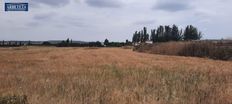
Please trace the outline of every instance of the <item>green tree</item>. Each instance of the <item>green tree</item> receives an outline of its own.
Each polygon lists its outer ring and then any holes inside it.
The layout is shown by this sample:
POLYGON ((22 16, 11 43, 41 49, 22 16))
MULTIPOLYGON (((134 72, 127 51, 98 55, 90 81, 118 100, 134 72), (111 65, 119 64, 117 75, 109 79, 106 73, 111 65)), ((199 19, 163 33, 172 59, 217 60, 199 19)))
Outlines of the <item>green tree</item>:
POLYGON ((147 28, 145 26, 143 29, 143 40, 142 41, 143 43, 149 40, 149 34, 147 32, 147 28))
POLYGON ((140 40, 140 35, 139 37, 140 33, 139 35, 138 31, 136 31, 133 36, 132 41, 134 43, 138 43, 140 40))
POLYGON ((176 41, 178 41, 182 39, 182 32, 178 30, 180 29, 175 25, 172 26, 172 31, 171 40, 176 41))
POLYGON ((151 35, 150 39, 153 43, 158 42, 158 36, 156 32, 156 29, 152 29, 151 31, 151 35))
POLYGON ((95 47, 102 47, 102 45, 100 41, 98 41, 95 43, 95 47))
POLYGON ((130 42, 127 38, 126 43, 127 46, 128 44, 129 46, 130 42))
POLYGON ((157 29, 157 37, 158 37, 157 41, 160 42, 164 42, 165 40, 164 31, 164 27, 163 26, 159 26, 157 29))
POLYGON ((202 37, 201 31, 200 33, 197 28, 191 25, 190 25, 188 26, 187 26, 184 32, 184 37, 183 35, 184 39, 185 40, 200 40, 202 37))
POLYGON ((143 37, 141 32, 142 31, 138 32, 138 36, 137 40, 138 44, 139 42, 140 44, 143 37))
POLYGON ((69 37, 66 41, 66 43, 69 43, 70 41, 69 37))
POLYGON ((172 40, 172 28, 169 26, 165 26, 164 36, 164 40, 162 41, 166 42, 172 40))
POLYGON ((105 46, 109 45, 109 40, 107 39, 105 39, 104 44, 105 45, 107 45, 105 46))
POLYGON ((31 41, 29 39, 28 44, 28 45, 32 45, 31 41))

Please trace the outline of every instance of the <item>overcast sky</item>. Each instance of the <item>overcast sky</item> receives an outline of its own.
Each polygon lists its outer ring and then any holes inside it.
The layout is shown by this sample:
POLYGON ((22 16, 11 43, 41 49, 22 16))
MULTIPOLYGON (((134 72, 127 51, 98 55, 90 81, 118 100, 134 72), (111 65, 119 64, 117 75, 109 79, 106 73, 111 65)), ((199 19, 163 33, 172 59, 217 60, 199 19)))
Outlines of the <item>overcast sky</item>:
POLYGON ((232 0, 25 0, 18 0, 22 2, 29 2, 29 12, 4 12, 4 3, 9 1, 13 2, 17 0, 0 0, 0 8, 1 6, 0 15, 0 40, 60 40, 68 38, 72 38, 73 40, 94 41, 98 40, 102 41, 106 38, 116 41, 124 41, 131 38, 135 30, 139 30, 146 26, 149 30, 157 27, 160 25, 170 25, 175 24, 181 27, 192 24, 200 29, 204 33, 204 38, 211 39, 219 39, 232 37, 231 25, 232 23, 232 0))

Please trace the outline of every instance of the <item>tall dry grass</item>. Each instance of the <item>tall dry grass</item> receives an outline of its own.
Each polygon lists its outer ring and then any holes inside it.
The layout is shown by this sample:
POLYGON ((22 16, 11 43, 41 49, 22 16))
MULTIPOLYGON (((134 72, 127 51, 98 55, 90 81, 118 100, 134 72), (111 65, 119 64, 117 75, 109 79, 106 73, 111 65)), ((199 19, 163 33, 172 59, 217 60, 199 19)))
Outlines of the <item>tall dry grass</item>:
POLYGON ((142 44, 134 48, 135 51, 150 53, 156 54, 171 55, 178 55, 182 49, 186 46, 190 44, 190 42, 163 42, 163 43, 147 44, 142 44))
POLYGON ((232 104, 232 62, 218 61, 205 59, 181 57, 156 55, 137 53, 127 49, 113 48, 100 48, 96 49, 82 48, 61 48, 32 47, 25 49, 0 49, 0 96, 21 95, 27 95, 28 102, 32 104, 114 104, 181 104, 232 104))

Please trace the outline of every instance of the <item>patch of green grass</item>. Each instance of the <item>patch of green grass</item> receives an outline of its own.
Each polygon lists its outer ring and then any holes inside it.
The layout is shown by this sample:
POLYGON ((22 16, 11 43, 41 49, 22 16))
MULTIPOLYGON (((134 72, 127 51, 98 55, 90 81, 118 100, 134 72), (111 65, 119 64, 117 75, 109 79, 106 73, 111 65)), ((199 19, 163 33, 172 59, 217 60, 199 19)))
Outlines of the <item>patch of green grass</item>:
POLYGON ((8 96, 0 97, 0 104, 28 104, 27 100, 27 96, 17 96, 13 95, 15 96, 8 96))

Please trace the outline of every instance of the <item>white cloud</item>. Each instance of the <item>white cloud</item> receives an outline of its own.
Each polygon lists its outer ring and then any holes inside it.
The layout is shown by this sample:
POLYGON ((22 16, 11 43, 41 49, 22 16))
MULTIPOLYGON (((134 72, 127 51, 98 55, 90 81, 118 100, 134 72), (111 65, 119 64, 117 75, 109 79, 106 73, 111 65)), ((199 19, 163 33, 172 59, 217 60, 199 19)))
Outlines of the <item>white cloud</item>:
POLYGON ((71 0, 33 0, 29 2, 32 4, 30 5, 35 6, 44 5, 55 6, 59 6, 57 7, 66 5, 71 2, 69 1, 71 0))
POLYGON ((190 1, 188 0, 158 0, 154 6, 153 9, 156 10, 161 10, 171 12, 182 11, 192 8, 190 4, 190 1))

